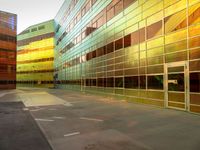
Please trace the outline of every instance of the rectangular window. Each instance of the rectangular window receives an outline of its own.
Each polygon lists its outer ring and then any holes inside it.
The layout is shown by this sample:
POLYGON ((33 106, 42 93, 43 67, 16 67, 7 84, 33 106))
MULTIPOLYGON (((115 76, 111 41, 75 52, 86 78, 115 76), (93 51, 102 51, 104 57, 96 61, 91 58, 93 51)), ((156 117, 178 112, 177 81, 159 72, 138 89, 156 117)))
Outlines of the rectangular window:
POLYGON ((200 36, 192 38, 189 39, 189 48, 191 48, 200 47, 200 41, 199 43, 200 39, 200 36))
POLYGON ((91 86, 96 86, 96 79, 91 79, 91 86))
POLYGON ((123 48, 123 38, 120 39, 116 41, 115 42, 115 50, 119 50, 119 49, 123 48))
POLYGON ((148 89, 156 89, 163 90, 163 75, 157 75, 153 76, 148 76, 148 89))
POLYGON ((135 45, 139 43, 139 31, 135 31, 137 32, 133 32, 131 35, 131 45, 135 45))
POLYGON ((200 72, 195 72, 197 73, 190 73, 190 92, 196 92, 200 93, 200 72))
POLYGON ((183 52, 174 53, 172 54, 168 54, 164 57, 166 57, 166 62, 171 62, 182 61, 187 60, 187 51, 183 51, 183 52))
POLYGON ((122 88, 123 86, 123 78, 121 77, 117 78, 115 78, 115 87, 119 87, 122 88))
POLYGON ((146 76, 140 76, 139 79, 140 84, 139 82, 140 85, 140 89, 146 89, 146 76))
POLYGON ((125 88, 127 88, 138 89, 139 83, 138 85, 139 81, 138 76, 132 76, 130 77, 125 77, 125 88))
POLYGON ((98 78, 97 82, 98 80, 98 87, 103 87, 104 85, 104 78, 98 78))
POLYGON ((97 57, 100 57, 104 55, 105 53, 104 47, 101 47, 97 49, 97 57))
POLYGON ((106 86, 109 87, 114 87, 114 78, 112 76, 111 78, 107 78, 107 81, 106 86))
POLYGON ((196 48, 198 49, 193 49, 189 51, 190 53, 190 57, 191 61, 193 59, 200 59, 200 48, 196 48))
POLYGON ((39 30, 45 29, 45 28, 44 24, 43 26, 39 26, 38 29, 39 30))
POLYGON ((31 28, 31 32, 33 32, 37 31, 37 28, 33 28, 32 30, 31 28))
POLYGON ((107 53, 106 51, 107 54, 113 52, 114 50, 114 43, 112 42, 113 43, 109 43, 107 46, 107 53))
POLYGON ((126 36, 124 38, 124 48, 131 46, 131 35, 130 34, 126 36))
POLYGON ((150 39, 158 36, 162 34, 162 21, 158 21, 160 22, 157 22, 147 27, 147 39, 150 39))
POLYGON ((140 43, 144 42, 145 40, 145 36, 146 36, 145 32, 145 28, 143 28, 139 30, 139 39, 140 43))
POLYGON ((165 52, 167 53, 179 51, 187 49, 187 40, 184 40, 174 43, 166 45, 165 46, 165 52))
POLYGON ((86 79, 86 86, 90 86, 90 79, 86 79))

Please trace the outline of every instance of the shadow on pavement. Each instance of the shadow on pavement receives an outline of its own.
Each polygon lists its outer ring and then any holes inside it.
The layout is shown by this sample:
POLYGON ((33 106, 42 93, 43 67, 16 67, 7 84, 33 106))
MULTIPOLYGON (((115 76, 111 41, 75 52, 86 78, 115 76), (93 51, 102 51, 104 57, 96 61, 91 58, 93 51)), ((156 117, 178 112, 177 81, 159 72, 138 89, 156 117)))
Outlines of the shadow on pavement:
POLYGON ((29 112, 24 110, 25 106, 22 102, 0 102, 0 150, 52 150, 51 146, 49 144, 33 118, 29 112))

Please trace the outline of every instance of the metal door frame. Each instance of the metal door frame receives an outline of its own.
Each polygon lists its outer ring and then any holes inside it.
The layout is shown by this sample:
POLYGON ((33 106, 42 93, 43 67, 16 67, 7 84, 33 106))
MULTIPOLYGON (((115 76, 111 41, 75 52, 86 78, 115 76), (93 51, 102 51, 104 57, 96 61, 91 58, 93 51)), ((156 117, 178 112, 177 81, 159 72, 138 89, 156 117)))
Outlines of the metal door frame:
POLYGON ((189 89, 189 63, 185 61, 180 61, 182 62, 178 62, 168 63, 164 65, 164 70, 165 78, 164 76, 165 81, 164 79, 165 83, 164 81, 165 98, 165 106, 166 108, 170 108, 182 110, 189 111, 190 109, 190 104, 189 89), (178 66, 183 66, 184 68, 184 76, 185 82, 184 80, 185 86, 185 109, 178 108, 174 107, 168 106, 168 68, 173 67, 180 67, 178 66))

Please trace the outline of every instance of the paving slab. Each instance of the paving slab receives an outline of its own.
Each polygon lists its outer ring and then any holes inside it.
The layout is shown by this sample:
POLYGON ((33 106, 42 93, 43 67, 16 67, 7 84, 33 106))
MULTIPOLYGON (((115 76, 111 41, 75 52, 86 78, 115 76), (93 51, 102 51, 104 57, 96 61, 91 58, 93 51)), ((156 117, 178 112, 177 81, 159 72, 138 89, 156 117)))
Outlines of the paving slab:
POLYGON ((25 105, 26 107, 41 106, 58 105, 62 105, 71 106, 71 104, 53 95, 49 94, 46 92, 31 92, 33 93, 28 92, 30 93, 25 93, 19 94, 19 95, 21 99, 25 105))

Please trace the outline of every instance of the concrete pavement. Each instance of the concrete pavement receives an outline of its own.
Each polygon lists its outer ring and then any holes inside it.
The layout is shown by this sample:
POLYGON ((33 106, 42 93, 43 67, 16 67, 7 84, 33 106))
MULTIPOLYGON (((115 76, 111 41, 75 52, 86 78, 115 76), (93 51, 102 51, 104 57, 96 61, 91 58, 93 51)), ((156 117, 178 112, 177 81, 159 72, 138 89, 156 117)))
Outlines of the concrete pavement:
POLYGON ((200 116, 181 111, 158 108, 150 106, 136 104, 93 95, 89 95, 71 91, 52 89, 18 89, 21 90, 0 97, 0 101, 11 101, 16 100, 21 101, 25 101, 24 98, 29 100, 27 107, 54 150, 144 150, 200 150, 200 116), (50 98, 52 102, 48 102, 50 98), (56 100, 60 101, 57 104, 56 100), (41 91, 43 95, 39 94, 41 91), (21 96, 25 94, 25 97, 21 96))

